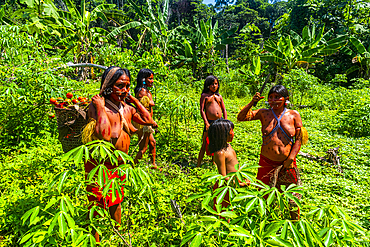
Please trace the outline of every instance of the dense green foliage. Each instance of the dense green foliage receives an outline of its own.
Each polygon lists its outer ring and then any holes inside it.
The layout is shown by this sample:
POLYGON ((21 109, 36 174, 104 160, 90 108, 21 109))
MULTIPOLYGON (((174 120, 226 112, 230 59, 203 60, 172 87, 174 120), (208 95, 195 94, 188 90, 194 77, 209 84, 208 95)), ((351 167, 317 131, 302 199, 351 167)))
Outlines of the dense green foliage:
MULTIPOLYGON (((123 1, 22 0, 0 2, 0 155, 0 246, 92 246, 96 244, 90 230, 95 229, 103 235, 101 246, 326 246, 369 246, 370 210, 370 139, 369 68, 370 34, 369 3, 365 1, 292 0, 287 2, 269 2, 257 0, 217 1, 215 6, 202 4, 199 0, 123 1), (125 184, 125 199, 122 205, 122 225, 116 227, 106 211, 95 207, 89 211, 83 163, 88 155, 94 155, 96 159, 115 159, 120 156, 129 162, 138 150, 138 138, 133 135, 128 156, 111 149, 111 144, 98 141, 78 148, 64 156, 59 140, 56 121, 47 117, 53 110, 49 103, 50 97, 64 97, 67 92, 92 98, 100 86, 101 68, 68 68, 67 62, 88 62, 106 66, 115 65, 130 69, 132 89, 135 85, 135 76, 141 68, 150 68, 155 72, 153 94, 155 104, 154 115, 160 131, 155 136, 157 144, 157 161, 163 172, 148 169, 147 155, 135 169, 127 162, 116 169, 127 176, 124 182, 116 180, 103 181, 104 165, 99 165, 88 177, 88 181, 94 180, 104 188, 104 194, 125 184), (268 85, 283 84, 289 89, 290 107, 299 111, 311 139, 300 151, 324 158, 327 150, 339 146, 340 167, 335 167, 330 163, 314 161, 298 155, 297 160, 302 176, 303 187, 290 187, 282 192, 256 182, 246 188, 237 188, 232 181, 247 176, 251 181, 255 177, 260 147, 260 124, 256 122, 236 122, 236 115, 260 87, 269 74, 270 78, 268 85), (226 182, 207 158, 203 168, 194 168, 201 144, 202 122, 199 112, 199 100, 205 76, 215 74, 219 80, 229 119, 235 123, 235 138, 232 144, 240 165, 237 173, 227 175, 231 178, 226 182), (303 194, 300 204, 302 218, 297 221, 289 220, 288 200, 296 190, 303 194), (225 211, 221 211, 220 205, 213 209, 213 197, 220 204, 227 190, 232 193, 232 205, 225 211), (216 180, 226 185, 214 191, 210 190, 216 180), (92 218, 95 209, 102 216, 92 218), (173 199, 181 208, 176 209, 173 199)), ((265 107, 264 101, 256 107, 265 107)))

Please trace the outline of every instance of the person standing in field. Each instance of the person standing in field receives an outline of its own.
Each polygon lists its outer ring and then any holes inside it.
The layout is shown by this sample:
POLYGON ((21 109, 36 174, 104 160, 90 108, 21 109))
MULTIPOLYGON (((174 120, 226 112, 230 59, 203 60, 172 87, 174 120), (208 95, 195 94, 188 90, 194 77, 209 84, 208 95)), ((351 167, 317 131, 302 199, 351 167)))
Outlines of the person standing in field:
POLYGON ((227 119, 227 114, 223 99, 219 92, 220 87, 218 79, 216 76, 210 75, 205 79, 204 86, 201 96, 200 101, 200 113, 204 123, 203 135, 202 140, 202 146, 200 151, 198 155, 197 167, 200 167, 206 150, 207 144, 207 132, 211 124, 216 120, 222 118, 227 119))
MULTIPOLYGON (((90 121, 94 126, 92 129, 92 139, 98 139, 107 141, 113 144, 117 150, 128 153, 130 142, 131 134, 137 130, 131 124, 131 120, 144 125, 156 125, 149 112, 140 104, 139 100, 129 94, 131 78, 128 70, 113 66, 107 69, 102 75, 100 93, 92 97, 92 103, 89 105, 88 114, 90 121), (125 103, 125 99, 133 103, 136 108, 125 103)), ((88 184, 87 189, 89 193, 88 198, 90 202, 94 202, 99 206, 104 207, 108 207, 110 215, 115 221, 121 224, 121 203, 123 200, 123 187, 121 188, 122 198, 117 192, 115 201, 111 193, 103 199, 102 192, 102 188, 98 188, 97 184, 88 184)), ((117 167, 108 160, 104 164, 108 169, 108 174, 105 174, 105 179, 119 178, 122 182, 126 176, 119 176, 117 172, 112 174, 111 170, 117 167)), ((89 160, 85 165, 85 177, 99 164, 94 160, 89 160)), ((96 241, 99 242, 99 236, 97 232, 93 231, 96 241)), ((121 160, 118 165, 122 163, 121 160)))
MULTIPOLYGON (((302 123, 300 115, 297 111, 287 109, 286 107, 289 96, 287 89, 281 85, 272 87, 268 94, 268 102, 271 108, 269 109, 259 109, 252 111, 251 109, 253 105, 263 98, 258 92, 254 95, 252 100, 240 111, 237 117, 237 121, 247 121, 260 120, 262 127, 262 142, 257 179, 261 180, 265 184, 269 185, 272 180, 272 175, 277 167, 282 166, 278 178, 279 187, 283 184, 287 186, 293 183, 298 185, 298 176, 296 167, 296 157, 300 149, 302 141, 302 137, 301 133, 302 123), (280 177, 285 179, 279 182, 280 177)), ((293 220, 299 218, 299 208, 298 211, 291 211, 291 216, 293 220)), ((300 194, 295 194, 296 198, 300 199, 300 194)))
MULTIPOLYGON (((149 88, 153 87, 154 77, 154 72, 149 69, 144 69, 140 70, 137 76, 137 82, 136 86, 134 90, 136 99, 139 99, 142 104, 149 112, 152 118, 153 116, 153 108, 155 104, 151 93, 149 88)), ((135 165, 139 159, 142 159, 143 155, 146 151, 149 144, 149 151, 151 155, 152 169, 158 169, 156 162, 156 142, 153 135, 155 133, 154 129, 150 126, 144 126, 137 124, 134 126, 138 128, 137 132, 139 141, 139 150, 134 160, 135 165)))

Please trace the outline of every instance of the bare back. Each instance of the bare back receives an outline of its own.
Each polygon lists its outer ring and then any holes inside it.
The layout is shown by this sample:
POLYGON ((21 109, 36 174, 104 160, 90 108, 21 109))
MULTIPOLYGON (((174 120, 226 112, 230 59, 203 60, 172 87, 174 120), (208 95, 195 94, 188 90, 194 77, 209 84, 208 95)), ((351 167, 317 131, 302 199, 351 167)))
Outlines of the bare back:
POLYGON ((238 164, 236 154, 234 150, 231 146, 229 143, 226 149, 218 151, 214 153, 214 160, 217 166, 219 173, 224 176, 232 172, 236 172, 235 165, 238 164))

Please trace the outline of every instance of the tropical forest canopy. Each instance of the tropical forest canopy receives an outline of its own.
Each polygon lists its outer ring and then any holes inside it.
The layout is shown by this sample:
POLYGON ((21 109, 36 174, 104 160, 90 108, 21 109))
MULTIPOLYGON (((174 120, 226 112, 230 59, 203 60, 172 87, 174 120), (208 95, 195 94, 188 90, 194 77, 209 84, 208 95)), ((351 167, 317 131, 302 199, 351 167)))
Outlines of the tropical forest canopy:
MULTIPOLYGON (((370 130, 370 0, 296 0, 273 2, 258 0, 216 1, 215 5, 205 5, 199 0, 126 0, 92 1, 54 0, 0 0, 0 210, 0 246, 93 246, 96 242, 90 233, 94 229, 102 234, 102 246, 369 246, 370 187, 370 130), (136 76, 141 67, 154 70, 154 118, 159 127, 156 135, 158 165, 163 168, 163 172, 148 170, 145 158, 134 168, 126 163, 125 199, 122 205, 122 226, 114 227, 106 210, 98 209, 102 218, 94 218, 88 207, 85 179, 94 180, 100 185, 104 183, 102 166, 86 179, 83 164, 89 153, 94 153, 103 158, 121 155, 113 152, 109 143, 96 142, 64 155, 59 137, 54 107, 50 106, 51 99, 65 98, 68 93, 89 99, 98 92, 103 69, 113 65, 129 69, 131 73, 131 93, 136 83, 136 76), (237 189, 232 182, 242 177, 255 178, 261 143, 260 122, 237 122, 236 115, 261 87, 268 77, 264 97, 272 85, 282 84, 290 91, 289 108, 299 112, 310 136, 308 144, 300 149, 307 156, 297 155, 303 187, 302 200, 297 202, 301 209, 302 218, 297 221, 289 220, 288 201, 298 189, 293 186, 281 191, 261 185, 237 189), (194 168, 201 145, 203 122, 199 113, 199 101, 205 78, 211 73, 219 78, 221 95, 224 99, 229 119, 235 123, 235 137, 232 143, 239 161, 238 172, 229 176, 229 183, 219 174, 210 160, 205 158, 203 168, 194 168), (227 189, 233 205, 226 211, 213 207, 213 197, 220 205, 227 189), (224 182, 224 187, 211 191, 216 180, 224 182), (330 156, 335 149, 339 156, 330 156)), ((124 160, 132 160, 136 153, 139 140, 133 135, 128 156, 122 155, 124 160)), ((262 100, 256 108, 268 107, 262 100)), ((118 184, 115 180, 111 188, 118 189, 118 184)))

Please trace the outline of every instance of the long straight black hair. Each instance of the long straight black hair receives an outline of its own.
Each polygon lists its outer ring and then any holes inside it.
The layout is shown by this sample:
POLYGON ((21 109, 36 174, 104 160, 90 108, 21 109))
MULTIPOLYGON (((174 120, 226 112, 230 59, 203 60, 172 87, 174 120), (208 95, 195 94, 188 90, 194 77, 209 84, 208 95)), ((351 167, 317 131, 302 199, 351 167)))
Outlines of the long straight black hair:
POLYGON ((215 79, 216 80, 218 81, 218 87, 215 93, 215 94, 219 94, 220 84, 219 80, 218 79, 217 77, 213 75, 208 75, 210 76, 207 76, 204 83, 204 87, 202 93, 202 94, 204 93, 208 93, 210 91, 209 86, 214 83, 215 79))
POLYGON ((134 90, 135 95, 139 92, 141 88, 147 88, 145 83, 143 83, 145 79, 151 76, 152 73, 154 76, 154 72, 153 71, 149 69, 143 68, 138 73, 137 78, 137 82, 136 86, 134 90))
POLYGON ((210 153, 214 153, 223 149, 227 149, 227 141, 231 129, 234 129, 234 125, 230 120, 222 119, 218 119, 211 124, 208 130, 209 144, 208 148, 209 148, 210 153))

